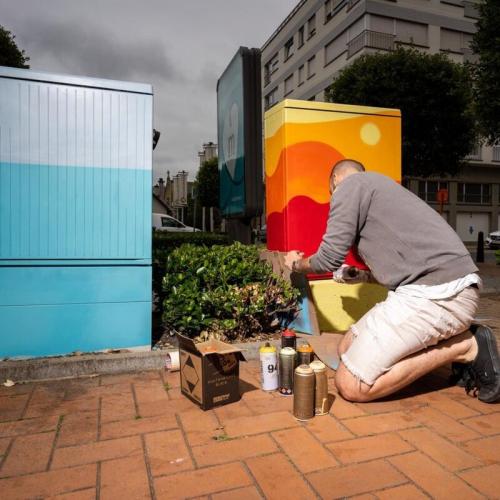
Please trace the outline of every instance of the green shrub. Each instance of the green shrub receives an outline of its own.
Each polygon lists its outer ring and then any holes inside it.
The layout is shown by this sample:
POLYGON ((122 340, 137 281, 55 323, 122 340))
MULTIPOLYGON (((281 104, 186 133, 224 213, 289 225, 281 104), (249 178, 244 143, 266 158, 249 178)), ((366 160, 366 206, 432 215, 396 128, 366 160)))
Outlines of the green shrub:
POLYGON ((229 241, 227 235, 200 232, 178 233, 171 232, 153 231, 152 248, 152 274, 153 290, 156 296, 155 303, 161 307, 164 299, 164 295, 162 287, 162 280, 166 273, 166 267, 167 259, 171 252, 182 245, 188 243, 195 245, 211 246, 216 245, 228 245, 229 241))
POLYGON ((227 340, 240 340, 258 333, 265 332, 270 333, 279 329, 280 325, 288 322, 295 316, 298 306, 298 293, 289 283, 273 274, 271 266, 261 261, 256 247, 235 243, 229 246, 198 247, 190 244, 184 245, 172 251, 167 260, 166 274, 163 280, 163 290, 165 297, 163 305, 163 321, 172 332, 178 331, 193 337, 204 339, 211 337, 227 340))

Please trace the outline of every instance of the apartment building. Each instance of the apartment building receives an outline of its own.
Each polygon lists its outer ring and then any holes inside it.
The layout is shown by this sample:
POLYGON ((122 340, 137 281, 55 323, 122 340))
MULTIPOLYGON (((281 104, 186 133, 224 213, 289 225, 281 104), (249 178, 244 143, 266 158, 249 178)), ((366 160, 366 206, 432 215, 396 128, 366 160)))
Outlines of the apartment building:
MULTIPOLYGON (((397 45, 412 46, 428 53, 445 53, 455 62, 473 60, 475 56, 470 47, 478 15, 477 2, 457 0, 301 0, 265 43, 262 48, 262 89, 264 111, 284 98, 325 101, 325 90, 341 70, 362 54, 393 50, 397 45)), ((431 205, 437 208, 465 241, 475 241, 480 230, 486 233, 500 228, 500 147, 478 147, 467 158, 468 162, 457 177, 442 179, 405 178, 403 183, 431 205), (437 200, 439 190, 446 190, 448 201, 440 205, 437 200)))

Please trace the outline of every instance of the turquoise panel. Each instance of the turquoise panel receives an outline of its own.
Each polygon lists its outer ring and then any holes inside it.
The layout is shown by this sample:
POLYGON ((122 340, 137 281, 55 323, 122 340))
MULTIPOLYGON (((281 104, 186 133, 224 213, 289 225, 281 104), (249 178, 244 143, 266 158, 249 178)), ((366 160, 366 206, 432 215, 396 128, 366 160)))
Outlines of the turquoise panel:
MULTIPOLYGON (((151 266, 83 266, 79 267, 63 266, 52 267, 0 267, 0 306, 25 305, 49 305, 77 303, 120 302, 151 302, 151 266)), ((0 326, 2 324, 0 308, 0 326)))
POLYGON ((66 354, 75 351, 89 352, 111 348, 123 348, 150 345, 151 331, 151 302, 129 302, 125 303, 72 304, 46 306, 0 306, 0 357, 33 357, 66 354))
POLYGON ((9 163, 3 162, 0 166, 0 260, 30 259, 34 260, 51 259, 151 259, 151 184, 151 170, 128 168, 102 168, 58 165, 9 163))

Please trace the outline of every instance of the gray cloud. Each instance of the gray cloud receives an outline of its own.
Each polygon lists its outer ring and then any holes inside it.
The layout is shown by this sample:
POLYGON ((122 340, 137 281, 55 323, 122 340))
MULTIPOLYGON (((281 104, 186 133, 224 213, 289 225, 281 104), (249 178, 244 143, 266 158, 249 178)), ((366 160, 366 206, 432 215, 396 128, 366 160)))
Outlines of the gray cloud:
POLYGON ((180 170, 187 170, 194 179, 199 163, 197 153, 205 141, 217 141, 216 118, 216 81, 240 45, 259 48, 299 0, 193 0, 189 2, 177 0, 14 0, 0 0, 1 24, 13 32, 20 47, 27 51, 32 69, 38 70, 144 82, 154 84, 154 126, 163 133, 154 154, 154 177, 165 176, 168 169, 173 174, 180 170))

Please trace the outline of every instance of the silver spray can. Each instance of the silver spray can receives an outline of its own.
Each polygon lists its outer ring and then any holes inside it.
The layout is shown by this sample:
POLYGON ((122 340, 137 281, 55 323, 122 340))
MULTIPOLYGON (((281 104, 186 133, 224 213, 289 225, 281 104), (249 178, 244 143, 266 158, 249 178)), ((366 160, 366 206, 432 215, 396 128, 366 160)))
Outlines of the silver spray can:
POLYGON ((261 369, 261 379, 262 389, 265 391, 275 391, 278 387, 278 373, 277 352, 276 348, 267 342, 266 344, 259 349, 261 369))
POLYGON ((294 372, 296 364, 296 351, 290 347, 285 347, 280 351, 279 360, 279 393, 283 395, 293 395, 293 384, 294 372))

